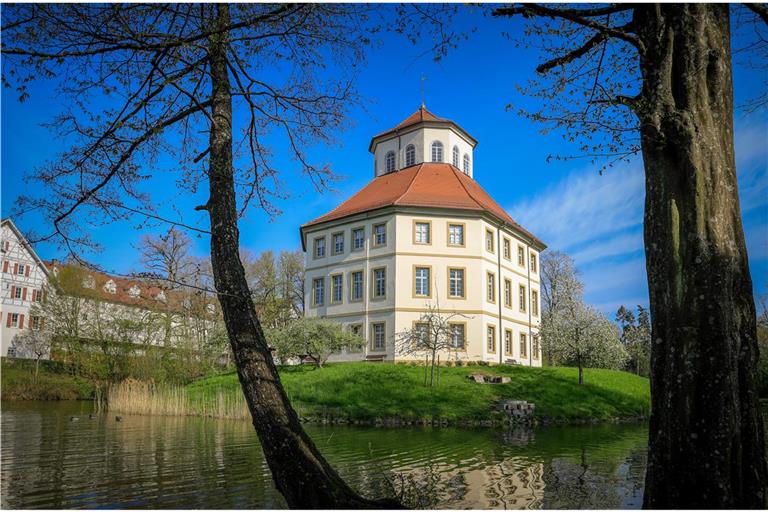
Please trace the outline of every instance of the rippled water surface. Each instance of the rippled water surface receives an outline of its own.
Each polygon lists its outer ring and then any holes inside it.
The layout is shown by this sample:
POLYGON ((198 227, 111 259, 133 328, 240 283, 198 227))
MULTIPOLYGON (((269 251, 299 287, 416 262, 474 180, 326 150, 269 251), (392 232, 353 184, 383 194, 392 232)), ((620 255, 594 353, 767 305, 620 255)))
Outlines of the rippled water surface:
MULTIPOLYGON (((109 414, 90 419, 91 403, 18 402, 2 404, 2 470, 0 490, 2 508, 284 508, 284 501, 274 488, 256 436, 249 423, 186 418, 127 416, 119 423, 109 414)), ((430 490, 442 508, 640 508, 646 455, 647 428, 643 425, 607 425, 514 431, 416 428, 386 429, 339 426, 307 426, 309 433, 340 474, 358 490, 372 497, 386 495, 394 485, 430 490)))

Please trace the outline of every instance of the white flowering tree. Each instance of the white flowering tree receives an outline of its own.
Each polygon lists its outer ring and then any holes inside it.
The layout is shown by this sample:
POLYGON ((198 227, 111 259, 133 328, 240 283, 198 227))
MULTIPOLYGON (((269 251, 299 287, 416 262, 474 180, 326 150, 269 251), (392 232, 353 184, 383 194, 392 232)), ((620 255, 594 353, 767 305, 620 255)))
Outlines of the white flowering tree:
POLYGON ((275 358, 283 364, 294 358, 305 356, 313 360, 318 368, 322 367, 333 353, 338 353, 343 349, 358 351, 365 345, 365 339, 351 332, 345 331, 340 324, 327 320, 307 318, 300 318, 279 329, 271 329, 267 331, 267 338, 271 347, 275 349, 275 358))
POLYGON ((45 331, 30 329, 26 329, 15 336, 12 342, 12 346, 16 353, 17 357, 31 358, 35 360, 35 379, 38 376, 40 359, 49 355, 51 348, 51 336, 45 331))
POLYGON ((583 367, 622 369, 629 356, 619 339, 617 327, 601 313, 579 300, 570 300, 557 310, 551 312, 547 322, 542 322, 541 330, 542 336, 557 359, 567 364, 577 365, 579 372, 579 385, 584 384, 583 367))

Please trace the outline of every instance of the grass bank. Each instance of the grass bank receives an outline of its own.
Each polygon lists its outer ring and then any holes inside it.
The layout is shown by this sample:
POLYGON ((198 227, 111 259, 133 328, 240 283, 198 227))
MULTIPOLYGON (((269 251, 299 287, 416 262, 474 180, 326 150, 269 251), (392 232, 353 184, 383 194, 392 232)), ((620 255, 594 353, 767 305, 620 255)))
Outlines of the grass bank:
POLYGON ((0 387, 0 395, 3 400, 85 400, 94 398, 95 386, 91 381, 62 372, 54 365, 41 363, 38 375, 34 375, 33 365, 3 358, 2 365, 0 369, 1 378, 0 387))
MULTIPOLYGON (((502 419, 501 414, 493 412, 494 404, 501 399, 524 400, 536 404, 535 418, 540 421, 551 422, 606 421, 647 417, 650 401, 648 380, 625 372, 591 369, 585 371, 585 386, 578 386, 576 368, 483 367, 479 366, 440 368, 440 385, 430 388, 423 386, 424 368, 403 365, 360 363, 338 363, 319 369, 306 366, 281 368, 281 380, 293 404, 302 418, 309 420, 361 422, 373 422, 394 419, 404 422, 440 421, 449 423, 476 422, 502 419), (466 377, 473 372, 511 377, 511 382, 506 384, 476 384, 466 377)), ((236 374, 229 373, 200 380, 183 388, 147 388, 142 391, 134 382, 133 389, 115 388, 110 396, 110 408, 127 413, 182 414, 249 419, 236 374)))

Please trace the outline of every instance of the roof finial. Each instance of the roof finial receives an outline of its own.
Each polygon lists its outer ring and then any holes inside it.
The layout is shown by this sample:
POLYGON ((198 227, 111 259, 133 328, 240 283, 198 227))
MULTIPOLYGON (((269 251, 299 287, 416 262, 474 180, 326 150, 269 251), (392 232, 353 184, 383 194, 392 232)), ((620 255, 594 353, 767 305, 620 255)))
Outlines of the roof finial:
POLYGON ((422 72, 420 79, 420 83, 421 101, 420 109, 425 109, 425 82, 427 79, 426 74, 425 76, 422 72))

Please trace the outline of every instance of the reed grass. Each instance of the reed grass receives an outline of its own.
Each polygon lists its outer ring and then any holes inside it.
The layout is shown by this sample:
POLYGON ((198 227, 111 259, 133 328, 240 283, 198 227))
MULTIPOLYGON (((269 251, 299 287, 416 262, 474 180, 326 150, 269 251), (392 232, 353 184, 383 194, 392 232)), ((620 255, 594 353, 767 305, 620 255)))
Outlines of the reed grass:
POLYGON ((185 388, 169 385, 157 385, 152 382, 140 381, 130 379, 111 386, 107 393, 108 409, 113 412, 120 412, 125 414, 179 416, 197 416, 224 419, 234 419, 241 420, 250 419, 250 414, 245 403, 242 393, 239 389, 220 389, 204 397, 191 397, 185 388))

